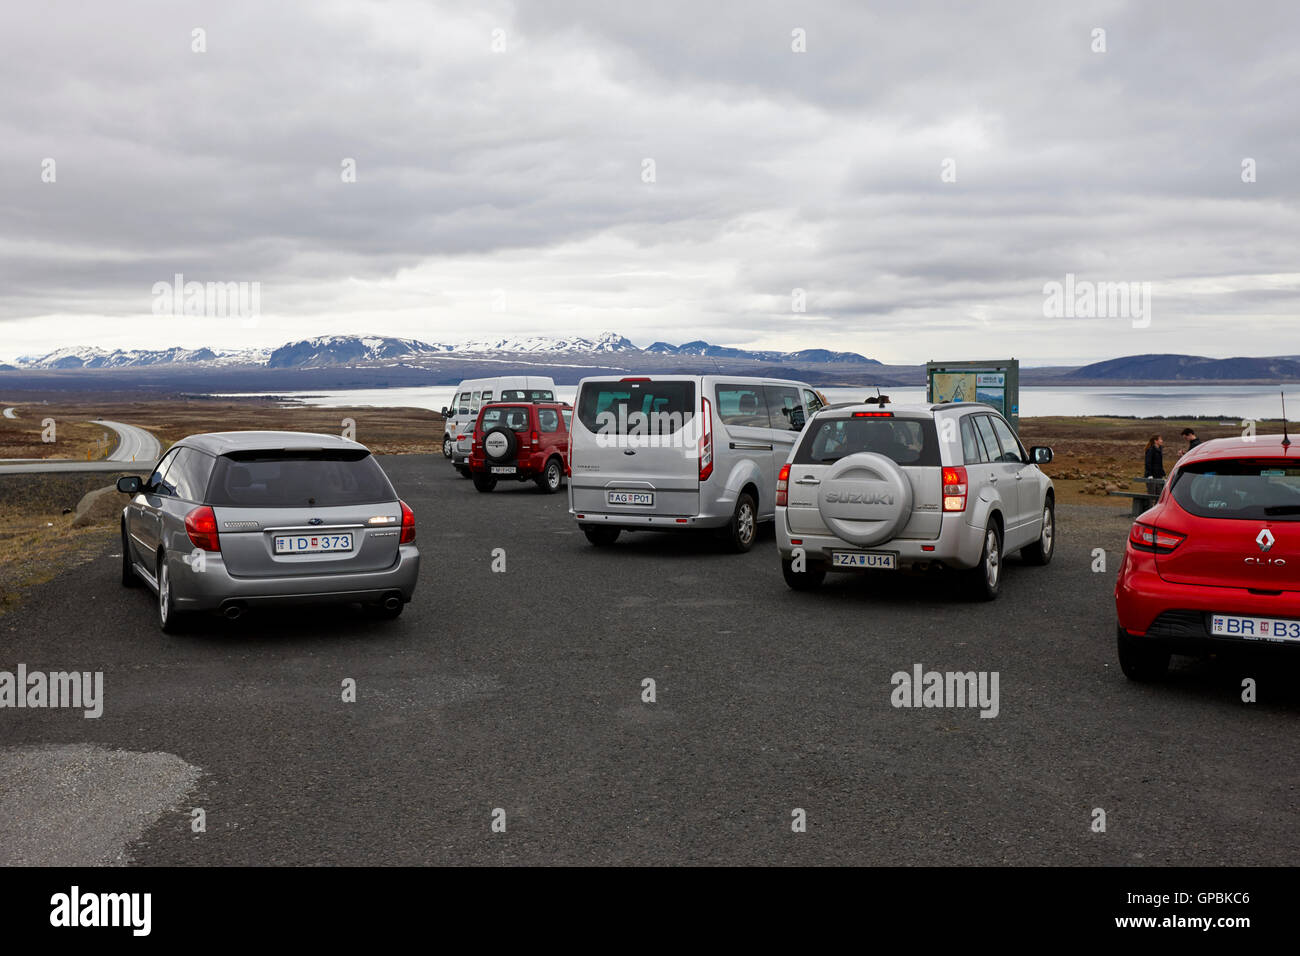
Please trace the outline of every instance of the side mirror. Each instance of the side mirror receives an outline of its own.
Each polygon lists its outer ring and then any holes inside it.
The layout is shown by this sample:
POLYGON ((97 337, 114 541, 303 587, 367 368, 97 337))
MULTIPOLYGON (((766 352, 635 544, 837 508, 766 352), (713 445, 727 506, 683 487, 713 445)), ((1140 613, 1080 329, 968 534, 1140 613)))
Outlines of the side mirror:
POLYGON ((119 492, 130 495, 138 494, 143 486, 142 478, 132 475, 119 478, 116 483, 116 487, 119 492))
POLYGON ((1033 463, 1039 465, 1050 463, 1053 459, 1053 453, 1051 448, 1047 446, 1032 446, 1030 449, 1030 456, 1033 463))
POLYGON ((444 418, 448 415, 449 409, 444 406, 441 410, 441 414, 444 418))

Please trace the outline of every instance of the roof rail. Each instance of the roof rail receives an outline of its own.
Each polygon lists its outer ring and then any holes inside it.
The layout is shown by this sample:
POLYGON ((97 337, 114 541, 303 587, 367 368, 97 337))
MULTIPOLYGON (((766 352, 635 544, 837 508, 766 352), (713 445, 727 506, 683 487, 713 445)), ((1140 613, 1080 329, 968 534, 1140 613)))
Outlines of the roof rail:
POLYGON ((949 401, 947 402, 942 402, 931 405, 930 410, 935 411, 955 406, 976 406, 988 408, 998 411, 996 407, 991 404, 986 402, 970 401, 963 401, 957 402, 949 401))

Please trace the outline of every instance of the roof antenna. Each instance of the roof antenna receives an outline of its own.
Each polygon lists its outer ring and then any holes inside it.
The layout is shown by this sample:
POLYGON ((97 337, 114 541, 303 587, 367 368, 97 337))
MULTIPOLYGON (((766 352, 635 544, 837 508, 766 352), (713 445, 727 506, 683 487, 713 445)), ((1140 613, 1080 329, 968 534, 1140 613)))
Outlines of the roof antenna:
POLYGON ((1289 447, 1291 444, 1285 409, 1285 395, 1284 390, 1280 390, 1282 406, 1282 413, 1284 432, 1284 438, 1282 444, 1283 449, 1289 447))

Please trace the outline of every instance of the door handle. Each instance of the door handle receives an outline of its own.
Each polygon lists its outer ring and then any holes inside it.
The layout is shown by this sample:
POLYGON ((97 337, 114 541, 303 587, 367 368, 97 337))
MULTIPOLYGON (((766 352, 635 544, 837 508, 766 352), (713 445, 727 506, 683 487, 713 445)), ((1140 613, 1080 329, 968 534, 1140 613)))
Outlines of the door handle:
POLYGON ((807 477, 796 480, 795 484, 808 485, 817 485, 821 483, 819 479, 807 477))
POLYGON ((1023 480, 1024 475, 1018 472, 1015 477, 1017 481, 1019 481, 1023 480))
POLYGON ((988 477, 989 483, 996 484, 999 479, 996 475, 988 477))

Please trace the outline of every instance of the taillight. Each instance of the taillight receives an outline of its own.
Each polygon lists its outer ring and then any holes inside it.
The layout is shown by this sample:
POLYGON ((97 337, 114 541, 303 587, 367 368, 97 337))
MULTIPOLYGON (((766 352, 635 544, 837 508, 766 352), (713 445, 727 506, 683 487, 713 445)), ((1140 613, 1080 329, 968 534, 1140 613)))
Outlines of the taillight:
POLYGON ((1172 552, 1187 536, 1154 526, 1135 522, 1130 531, 1129 544, 1137 550, 1153 553, 1164 554, 1172 552))
POLYGON ((702 398, 703 431, 699 444, 699 481, 706 481, 713 471, 713 445, 711 425, 711 406, 708 398, 702 398))
POLYGON ((402 521, 402 528, 399 543, 403 544, 413 542, 416 536, 415 520, 413 510, 404 502, 399 499, 399 504, 401 509, 402 521))
POLYGON ((775 502, 777 506, 786 506, 788 502, 788 483, 791 464, 784 464, 778 475, 776 486, 776 495, 775 502))
POLYGON ((216 519, 212 508, 205 506, 200 506, 188 512, 185 518, 185 526, 189 539, 195 547, 202 550, 215 552, 220 551, 220 545, 216 519))
POLYGON ((863 411, 853 412, 853 417, 887 418, 893 418, 893 412, 881 411, 873 411, 867 412, 863 411))
POLYGON ((942 511, 947 512, 962 512, 966 510, 968 495, 968 481, 966 469, 962 466, 948 466, 942 468, 942 486, 943 502, 942 511))
POLYGON ((535 447, 540 444, 539 433, 535 430, 530 432, 530 444, 535 447))

